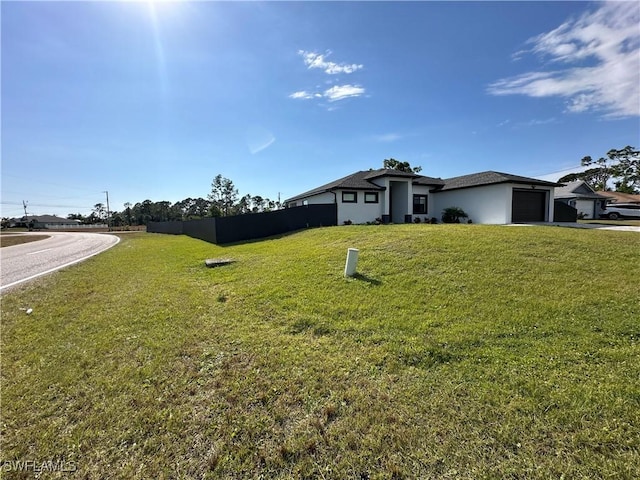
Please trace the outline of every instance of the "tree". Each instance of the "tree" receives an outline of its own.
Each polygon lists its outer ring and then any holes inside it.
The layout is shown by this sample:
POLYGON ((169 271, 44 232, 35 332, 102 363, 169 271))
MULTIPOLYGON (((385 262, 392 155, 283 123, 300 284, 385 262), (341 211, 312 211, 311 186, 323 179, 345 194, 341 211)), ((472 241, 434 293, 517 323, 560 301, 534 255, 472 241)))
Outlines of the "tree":
POLYGON ((383 160, 383 168, 388 169, 396 170, 409 173, 418 173, 423 169, 420 166, 412 168, 408 161, 402 162, 391 158, 383 160))
POLYGON ((231 180, 224 177, 219 173, 214 179, 211 185, 211 192, 208 196, 208 198, 212 203, 212 212, 213 216, 227 216, 231 214, 232 210, 238 199, 238 191, 231 180))
POLYGON ((94 205, 92 215, 95 214, 94 216, 101 221, 105 220, 106 214, 106 209, 103 203, 98 203, 94 205))
POLYGON ((127 201, 124 205, 125 209, 124 213, 126 220, 126 224, 130 226, 132 225, 132 220, 131 203, 127 201))
POLYGON ((82 214, 78 213, 74 213, 67 215, 67 219, 72 220, 77 220, 84 224, 84 223, 88 223, 86 221, 87 219, 82 214))
POLYGON ((596 190, 606 191, 609 187, 609 182, 613 179, 618 179, 614 183, 617 191, 628 193, 637 193, 640 189, 640 151, 631 146, 627 146, 619 150, 612 149, 607 152, 607 157, 601 157, 596 160, 589 156, 585 156, 581 161, 581 166, 592 166, 595 168, 590 168, 582 172, 571 173, 560 178, 559 182, 569 182, 579 180, 583 180, 596 190))
POLYGON ((640 193, 640 151, 630 146, 627 146, 619 150, 610 150, 607 155, 618 162, 613 168, 614 177, 620 178, 620 181, 616 182, 616 191, 632 190, 624 193, 640 193))

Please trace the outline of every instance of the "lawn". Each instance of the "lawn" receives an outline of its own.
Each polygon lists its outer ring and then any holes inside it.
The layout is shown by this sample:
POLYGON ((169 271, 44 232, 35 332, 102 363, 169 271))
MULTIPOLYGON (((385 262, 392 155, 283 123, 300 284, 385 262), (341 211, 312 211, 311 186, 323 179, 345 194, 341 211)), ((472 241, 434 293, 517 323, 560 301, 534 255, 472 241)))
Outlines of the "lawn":
MULTIPOLYGON (((17 289, 2 296, 2 461, 58 461, 77 469, 76 478, 387 478, 527 478, 640 478, 640 329, 639 320, 640 237, 639 233, 556 228, 465 225, 379 225, 312 229, 279 238, 221 247, 186 237, 142 233, 123 235, 120 245, 90 260, 17 289), (360 248, 357 279, 342 277, 347 247, 360 248), (206 269, 204 258, 231 257, 237 262, 220 268, 206 269)), ((10 478, 33 478, 33 473, 16 473, 10 478)))
POLYGON ((0 233, 0 248, 5 247, 27 243, 42 240, 50 237, 47 235, 23 235, 12 233, 0 233))

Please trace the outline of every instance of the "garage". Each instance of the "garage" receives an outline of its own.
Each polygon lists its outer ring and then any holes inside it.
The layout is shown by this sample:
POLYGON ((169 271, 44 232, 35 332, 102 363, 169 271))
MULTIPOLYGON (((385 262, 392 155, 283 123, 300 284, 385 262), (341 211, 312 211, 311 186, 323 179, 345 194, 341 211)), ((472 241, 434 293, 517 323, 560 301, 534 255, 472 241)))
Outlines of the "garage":
POLYGON ((538 190, 524 190, 514 189, 512 199, 512 223, 535 222, 542 222, 546 221, 547 205, 547 192, 538 190))

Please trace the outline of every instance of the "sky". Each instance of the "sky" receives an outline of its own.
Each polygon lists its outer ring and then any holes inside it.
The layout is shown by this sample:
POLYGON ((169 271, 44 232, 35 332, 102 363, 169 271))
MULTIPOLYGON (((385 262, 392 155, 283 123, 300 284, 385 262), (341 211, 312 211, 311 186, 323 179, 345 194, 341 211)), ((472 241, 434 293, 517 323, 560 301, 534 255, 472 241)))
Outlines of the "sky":
POLYGON ((29 215, 87 213, 108 194, 112 212, 144 200, 176 202, 189 197, 206 197, 217 173, 232 180, 240 193, 282 200, 357 171, 382 167, 383 159, 394 158, 423 168, 421 174, 444 178, 490 170, 552 180, 577 169, 583 156, 598 158, 613 148, 640 147, 640 2, 114 2, 2 1, 1 12, 1 216, 23 216, 25 200, 29 215))

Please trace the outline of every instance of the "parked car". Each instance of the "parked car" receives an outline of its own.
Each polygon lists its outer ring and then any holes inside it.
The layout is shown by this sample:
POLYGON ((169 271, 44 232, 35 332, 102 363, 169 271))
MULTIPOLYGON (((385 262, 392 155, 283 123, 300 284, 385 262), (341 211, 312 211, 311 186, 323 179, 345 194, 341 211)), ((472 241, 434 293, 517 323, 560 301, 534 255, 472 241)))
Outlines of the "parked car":
POLYGON ((620 218, 633 218, 635 217, 640 218, 640 204, 625 204, 620 203, 616 204, 610 204, 605 206, 600 214, 600 218, 607 218, 612 220, 616 220, 620 218))

